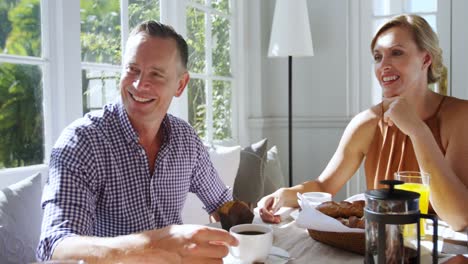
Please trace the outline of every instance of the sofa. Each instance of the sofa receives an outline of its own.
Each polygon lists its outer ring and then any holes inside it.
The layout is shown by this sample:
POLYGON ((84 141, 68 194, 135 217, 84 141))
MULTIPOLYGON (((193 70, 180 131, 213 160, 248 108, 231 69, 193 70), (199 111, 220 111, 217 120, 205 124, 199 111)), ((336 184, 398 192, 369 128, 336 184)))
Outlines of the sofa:
MULTIPOLYGON (((39 239, 42 217, 42 210, 40 206, 43 184, 42 173, 37 173, 0 190, 0 264, 26 263, 35 262, 35 249, 39 239)), ((218 173, 225 184, 233 189, 235 198, 245 201, 253 205, 264 195, 272 192, 278 188, 284 186, 284 181, 279 162, 277 148, 274 146, 268 150, 266 138, 249 146, 243 148, 239 146, 228 147, 218 146, 212 146, 207 149, 211 159, 218 173)), ((199 199, 193 194, 189 192, 182 214, 183 222, 189 224, 205 224, 209 223, 208 215, 199 199)))

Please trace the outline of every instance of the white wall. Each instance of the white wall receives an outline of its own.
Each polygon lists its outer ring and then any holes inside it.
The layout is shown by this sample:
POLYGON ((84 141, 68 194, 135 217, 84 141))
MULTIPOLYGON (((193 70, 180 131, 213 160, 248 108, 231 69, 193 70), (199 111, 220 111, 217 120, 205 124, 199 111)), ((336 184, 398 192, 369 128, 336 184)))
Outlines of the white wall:
POLYGON ((453 25, 451 37, 452 47, 451 51, 452 67, 451 84, 451 95, 461 98, 468 99, 468 85, 466 81, 466 76, 468 76, 468 69, 466 66, 468 59, 467 45, 468 41, 468 18, 467 14, 468 10, 468 1, 464 0, 452 0, 452 25, 453 25))

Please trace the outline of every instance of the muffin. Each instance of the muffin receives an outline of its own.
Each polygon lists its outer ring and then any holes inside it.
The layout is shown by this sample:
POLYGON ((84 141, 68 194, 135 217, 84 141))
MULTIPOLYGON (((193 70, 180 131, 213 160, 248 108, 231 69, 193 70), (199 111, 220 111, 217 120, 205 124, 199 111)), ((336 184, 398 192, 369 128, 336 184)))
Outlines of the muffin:
POLYGON ((236 225, 243 224, 252 223, 254 215, 246 203, 242 201, 230 201, 225 203, 220 207, 218 208, 217 212, 220 217, 221 225, 223 229, 228 231, 231 227, 236 225))

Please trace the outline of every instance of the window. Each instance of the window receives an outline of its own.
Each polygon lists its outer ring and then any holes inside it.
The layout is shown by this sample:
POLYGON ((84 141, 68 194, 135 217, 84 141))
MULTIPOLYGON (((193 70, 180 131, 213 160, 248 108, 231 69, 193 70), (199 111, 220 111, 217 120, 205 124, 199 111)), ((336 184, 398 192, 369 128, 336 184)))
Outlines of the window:
POLYGON ((0 45, 1 49, 0 56, 0 168, 9 168, 40 164, 44 162, 44 132, 42 104, 43 92, 43 72, 47 62, 43 56, 41 34, 41 5, 39 0, 5 0, 0 5, 0 45))
MULTIPOLYGON (((232 27, 233 15, 229 0, 200 0, 186 2, 186 28, 181 31, 186 32, 186 39, 189 46, 189 62, 188 69, 191 74, 191 80, 187 88, 187 114, 189 123, 196 129, 199 136, 208 142, 228 140, 233 138, 232 125, 232 96, 233 82, 231 58, 232 54, 232 27)), ((83 100, 83 109, 85 113, 92 110, 99 109, 105 104, 119 97, 118 85, 121 53, 120 37, 122 33, 120 29, 127 27, 119 20, 120 14, 118 3, 110 1, 81 0, 81 25, 83 100)), ((160 1, 133 0, 128 2, 128 14, 128 28, 132 28, 138 23, 147 19, 160 19, 160 1)))
POLYGON ((234 53, 237 48, 234 41, 236 29, 234 0, 124 0, 118 1, 96 0, 65 1, 45 0, 5 0, 0 3, 0 91, 0 169, 27 166, 37 164, 46 164, 50 154, 50 150, 65 126, 89 111, 101 109, 103 105, 119 98, 120 92, 118 87, 122 52, 129 30, 142 21, 149 19, 159 20, 172 26, 186 38, 190 48, 189 67, 191 80, 181 100, 175 100, 169 110, 190 122, 205 141, 230 141, 236 135, 234 118, 232 117, 236 84, 234 53))
MULTIPOLYGON (((127 6, 123 6, 123 10, 127 10, 128 21, 124 21, 125 25, 122 25, 120 8, 122 7, 119 1, 110 1, 80 0, 81 10, 81 38, 82 83, 83 91, 83 112, 86 113, 93 110, 99 110, 105 104, 116 100, 120 95, 119 89, 120 67, 122 52, 122 28, 132 28, 142 21, 150 19, 160 20, 160 6, 159 1, 133 0, 128 1, 127 6)), ((125 32, 126 37, 129 32, 125 32)))
POLYGON ((209 0, 203 1, 199 0, 187 3, 187 37, 189 48, 189 70, 193 79, 188 85, 189 121, 201 137, 209 142, 225 140, 233 137, 232 132, 232 89, 233 85, 232 68, 232 34, 233 17, 232 8, 229 0, 209 0))

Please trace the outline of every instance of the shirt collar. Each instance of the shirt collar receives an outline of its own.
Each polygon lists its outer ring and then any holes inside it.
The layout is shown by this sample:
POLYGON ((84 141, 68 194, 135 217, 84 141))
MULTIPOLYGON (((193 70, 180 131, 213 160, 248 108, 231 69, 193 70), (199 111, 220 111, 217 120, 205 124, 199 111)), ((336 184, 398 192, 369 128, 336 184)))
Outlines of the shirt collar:
MULTIPOLYGON (((119 120, 123 130, 125 136, 128 142, 137 142, 138 144, 138 135, 136 131, 131 124, 128 115, 122 102, 120 102, 116 105, 118 105, 118 114, 119 120)), ((170 118, 168 114, 166 114, 161 124, 161 128, 159 129, 163 129, 163 144, 169 144, 171 139, 171 123, 170 118)))

